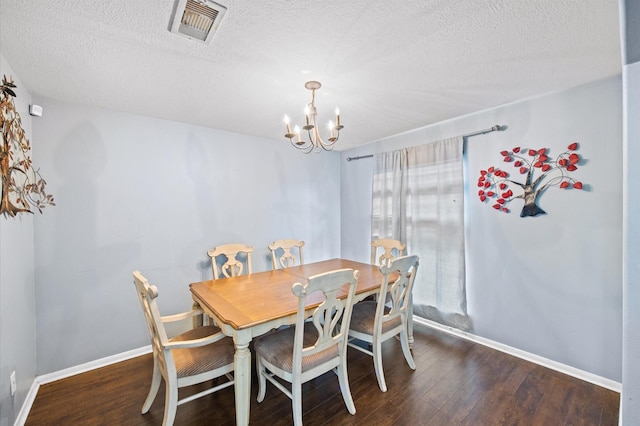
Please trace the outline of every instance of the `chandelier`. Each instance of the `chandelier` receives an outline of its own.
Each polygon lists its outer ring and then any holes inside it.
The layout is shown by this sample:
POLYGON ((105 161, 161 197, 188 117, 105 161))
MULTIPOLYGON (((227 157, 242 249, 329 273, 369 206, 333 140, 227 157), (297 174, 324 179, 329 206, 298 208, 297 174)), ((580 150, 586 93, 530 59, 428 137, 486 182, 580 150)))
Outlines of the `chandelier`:
POLYGON ((284 136, 289 139, 292 145, 296 148, 301 150, 305 153, 309 153, 313 151, 320 152, 321 150, 330 151, 338 140, 340 130, 344 127, 340 123, 340 118, 339 111, 336 107, 335 114, 335 124, 329 120, 329 137, 326 142, 321 138, 317 124, 317 112, 315 104, 315 91, 321 87, 321 83, 317 81, 309 81, 305 83, 305 88, 312 91, 311 102, 307 104, 305 110, 306 124, 301 128, 308 133, 308 140, 302 140, 300 129, 296 124, 292 132, 289 116, 285 115, 284 119, 286 126, 286 133, 284 136))

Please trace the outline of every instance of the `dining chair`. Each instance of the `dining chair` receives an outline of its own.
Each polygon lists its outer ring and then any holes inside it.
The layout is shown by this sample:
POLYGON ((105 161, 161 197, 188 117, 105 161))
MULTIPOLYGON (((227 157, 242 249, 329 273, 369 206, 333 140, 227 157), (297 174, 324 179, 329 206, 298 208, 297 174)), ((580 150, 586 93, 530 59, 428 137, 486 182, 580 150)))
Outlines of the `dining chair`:
POLYGON ((277 240, 268 246, 271 252, 273 271, 280 267, 285 268, 291 266, 304 264, 303 249, 305 242, 300 240, 290 239, 280 239, 282 240, 277 240), (299 256, 297 263, 295 254, 290 250, 297 248, 299 256), (282 252, 282 255, 278 257, 278 252, 282 252))
POLYGON ((293 419, 295 425, 302 425, 302 384, 327 372, 333 370, 337 374, 341 393, 348 410, 352 415, 356 412, 349 386, 346 363, 348 330, 353 306, 352 304, 358 279, 359 272, 352 269, 340 269, 313 276, 304 284, 296 282, 292 287, 292 292, 299 298, 295 325, 257 338, 254 344, 259 385, 257 401, 262 402, 265 396, 267 380, 284 393, 292 400, 293 419), (277 377, 291 384, 290 388, 276 379, 277 377), (320 303, 310 311, 307 306, 320 303), (346 290, 347 298, 339 298, 346 290))
POLYGON ((391 261, 395 258, 406 254, 405 250, 407 245, 396 239, 382 238, 384 239, 374 239, 371 243, 371 264, 381 266, 385 265, 388 266, 391 261), (382 249, 382 254, 378 256, 379 249, 382 249))
POLYGON ((376 301, 363 301, 356 304, 353 309, 348 345, 373 357, 375 371, 378 383, 382 392, 387 392, 383 369, 381 344, 399 334, 403 354, 410 368, 415 370, 416 366, 411 353, 409 344, 408 329, 411 313, 410 307, 412 290, 419 263, 418 255, 398 257, 391 261, 389 265, 380 267, 383 274, 382 283, 376 301), (358 340, 370 344, 366 347, 357 344, 358 340))
MULTIPOLYGON (((384 265, 388 266, 393 259, 406 254, 405 250, 407 245, 398 240, 387 238, 380 239, 376 238, 371 241, 371 265, 383 266, 384 265), (380 257, 377 253, 381 251, 380 257)), ((364 301, 377 300, 377 296, 369 296, 364 301)))
POLYGON ((208 251, 208 255, 211 257, 213 273, 213 278, 218 280, 221 276, 229 277, 252 273, 251 253, 253 252, 253 247, 238 243, 217 246, 213 249, 208 251), (226 259, 219 269, 217 259, 222 254, 226 259), (244 261, 237 259, 238 255, 244 257, 244 261))
POLYGON ((194 310, 180 314, 161 317, 157 303, 158 291, 156 286, 150 285, 145 277, 138 271, 133 271, 134 282, 150 334, 154 362, 151 386, 141 411, 143 415, 148 412, 158 392, 161 380, 165 380, 165 400, 163 425, 173 425, 178 405, 185 403, 225 388, 234 385, 234 345, 232 339, 224 335, 219 328, 210 325, 193 328, 176 336, 169 338, 164 324, 182 321, 191 325, 194 316, 203 314, 202 310, 194 310), (227 378, 223 382, 182 399, 178 399, 178 389, 183 387, 210 381, 223 376, 227 378))

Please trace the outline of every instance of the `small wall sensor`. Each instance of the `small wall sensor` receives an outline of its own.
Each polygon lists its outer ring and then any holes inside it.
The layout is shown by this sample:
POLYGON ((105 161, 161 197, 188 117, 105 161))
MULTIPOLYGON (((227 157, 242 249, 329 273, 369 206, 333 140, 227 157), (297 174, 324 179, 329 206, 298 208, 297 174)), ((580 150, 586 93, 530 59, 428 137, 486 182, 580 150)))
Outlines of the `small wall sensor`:
POLYGON ((33 104, 29 106, 29 111, 30 115, 34 116, 41 117, 43 112, 43 108, 41 106, 33 104))

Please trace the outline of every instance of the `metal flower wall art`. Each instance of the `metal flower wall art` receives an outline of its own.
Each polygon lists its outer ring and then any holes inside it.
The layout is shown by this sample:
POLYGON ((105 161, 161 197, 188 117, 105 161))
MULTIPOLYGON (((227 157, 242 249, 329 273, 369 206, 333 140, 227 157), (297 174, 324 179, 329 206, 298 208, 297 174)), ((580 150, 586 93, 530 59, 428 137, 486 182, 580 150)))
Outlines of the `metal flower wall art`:
POLYGON ((519 174, 525 176, 524 184, 514 180, 508 172, 494 166, 480 172, 477 184, 479 188, 478 195, 480 201, 489 205, 500 212, 509 213, 508 205, 515 199, 524 199, 524 205, 520 213, 520 217, 533 216, 547 213, 537 205, 538 197, 547 189, 551 187, 558 187, 562 189, 583 189, 583 184, 569 175, 576 171, 581 161, 581 157, 575 152, 579 146, 575 141, 569 145, 567 150, 553 160, 547 155, 549 148, 543 148, 536 150, 516 147, 509 151, 502 151, 503 161, 512 164, 519 174))
POLYGON ((30 152, 30 144, 22 127, 21 118, 14 105, 15 92, 12 90, 16 87, 11 78, 4 76, 0 88, 0 119, 2 139, 0 141, 0 173, 2 189, 0 203, 0 214, 7 216, 15 217, 18 213, 33 213, 32 209, 37 209, 41 214, 46 205, 55 206, 53 197, 45 192, 46 182, 41 176, 38 170, 33 168, 30 152))

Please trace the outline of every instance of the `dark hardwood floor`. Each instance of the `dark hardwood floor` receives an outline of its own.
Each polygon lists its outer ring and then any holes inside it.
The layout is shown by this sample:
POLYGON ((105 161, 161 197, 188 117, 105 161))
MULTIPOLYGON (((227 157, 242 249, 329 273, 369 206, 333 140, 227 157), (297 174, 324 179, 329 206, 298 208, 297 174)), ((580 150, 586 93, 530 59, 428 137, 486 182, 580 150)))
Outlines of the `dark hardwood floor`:
MULTIPOLYGON (((383 355, 388 391, 383 394, 378 388, 371 358, 359 351, 349 350, 349 379, 357 412, 353 417, 347 411, 338 388, 337 376, 329 373, 303 386, 303 423, 308 425, 618 425, 619 394, 489 348, 416 325, 413 354, 418 368, 414 371, 409 369, 402 355, 399 342, 393 339, 384 344, 383 355)), ((149 413, 141 416, 140 409, 148 391, 152 366, 150 354, 41 386, 25 425, 161 425, 163 414, 164 392, 163 385, 149 413)), ((232 387, 177 407, 176 425, 235 425, 234 395, 232 387)), ((251 424, 275 426, 292 424, 291 404, 287 397, 269 384, 265 400, 259 404, 255 400, 257 388, 254 372, 251 394, 251 424)))

